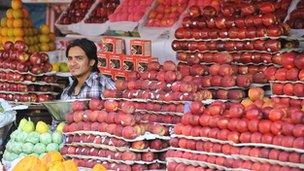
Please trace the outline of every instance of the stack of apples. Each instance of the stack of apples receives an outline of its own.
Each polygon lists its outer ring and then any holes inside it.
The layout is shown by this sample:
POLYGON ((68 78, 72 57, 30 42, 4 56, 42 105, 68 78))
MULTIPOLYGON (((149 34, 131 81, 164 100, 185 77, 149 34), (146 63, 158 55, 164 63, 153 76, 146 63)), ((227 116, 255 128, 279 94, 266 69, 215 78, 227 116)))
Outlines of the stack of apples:
POLYGON ((70 4, 68 8, 63 13, 59 20, 59 24, 66 25, 77 23, 83 20, 89 10, 92 6, 94 4, 95 0, 73 0, 70 4))
POLYGON ((267 79, 271 82, 272 94, 278 96, 285 96, 297 99, 303 99, 304 95, 304 53, 288 52, 287 53, 279 54, 276 57, 276 64, 280 65, 282 67, 276 67, 272 66, 267 68, 264 72, 265 75, 267 79))
POLYGON ((140 1, 134 0, 124 0, 121 5, 115 10, 113 14, 109 16, 109 20, 112 22, 124 21, 137 22, 143 17, 147 9, 152 5, 153 1, 154 0, 144 0, 140 1))
POLYGON ((298 48, 298 40, 291 40, 279 39, 283 36, 288 35, 289 27, 283 23, 280 17, 276 14, 283 2, 256 2, 223 2, 221 9, 217 9, 211 6, 207 6, 202 9, 198 6, 193 6, 189 7, 187 16, 183 18, 182 26, 176 30, 175 35, 176 39, 172 43, 172 47, 177 53, 178 60, 189 63, 189 65, 198 64, 202 62, 215 63, 227 63, 235 65, 243 69, 254 71, 252 83, 267 83, 263 72, 267 65, 274 65, 275 56, 283 49, 290 48, 298 48))
POLYGON ((190 107, 190 111, 183 116, 180 123, 175 126, 170 143, 172 150, 168 151, 167 156, 168 164, 167 168, 169 171, 178 170, 187 170, 197 167, 213 167, 225 169, 271 170, 302 170, 304 165, 300 164, 304 161, 303 147, 304 149, 304 121, 303 123, 304 112, 298 108, 290 107, 281 108, 272 103, 271 99, 264 97, 264 91, 260 88, 251 88, 249 91, 249 98, 244 99, 241 103, 217 101, 206 107, 201 102, 193 102, 190 107), (204 161, 208 165, 201 165, 204 161))
POLYGON ((157 4, 156 4, 155 8, 151 9, 148 15, 147 20, 146 26, 149 27, 170 27, 174 25, 178 20, 181 15, 186 9, 188 5, 188 0, 181 0, 177 1, 173 0, 157 0, 157 4))
POLYGON ((88 18, 86 18, 84 22, 87 23, 103 23, 107 21, 108 21, 108 17, 113 13, 119 4, 121 2, 118 0, 109 0, 111 1, 105 0, 100 0, 97 5, 90 14, 88 18))
POLYGON ((148 63, 147 71, 141 72, 130 72, 126 81, 117 81, 116 86, 117 90, 114 91, 108 90, 104 92, 104 96, 108 98, 124 98, 131 99, 144 100, 158 102, 167 102, 165 103, 175 102, 179 103, 181 101, 203 100, 212 98, 212 92, 208 90, 203 89, 199 91, 200 82, 200 78, 194 76, 201 74, 204 70, 204 68, 199 67, 195 70, 191 70, 188 68, 182 66, 178 66, 172 61, 165 61, 163 65, 156 61, 148 63))
POLYGON ((132 102, 124 101, 121 102, 113 100, 109 100, 103 101, 94 99, 89 102, 88 109, 85 102, 77 101, 72 103, 72 113, 66 114, 66 120, 68 124, 63 129, 66 135, 67 135, 64 147, 61 149, 61 153, 67 157, 75 158, 79 166, 91 168, 98 162, 102 162, 107 169, 114 170, 120 170, 151 169, 151 170, 164 168, 165 152, 169 142, 164 141, 168 139, 169 129, 162 125, 155 123, 141 123, 139 118, 135 116, 135 106, 132 102), (149 140, 144 136, 148 135, 155 137, 149 140), (92 158, 89 160, 83 160, 88 157, 92 158))
POLYGON ((9 42, 5 42, 3 50, 0 50, 0 66, 1 70, 0 75, 0 85, 1 97, 9 101, 33 102, 37 102, 48 101, 53 99, 54 91, 53 89, 56 82, 56 78, 51 75, 43 75, 47 72, 49 72, 52 70, 52 66, 49 62, 48 54, 38 52, 30 53, 27 45, 22 41, 16 41, 15 43, 9 42))
POLYGON ((6 12, 6 16, 4 16, 1 20, 1 27, 0 25, 1 33, 1 39, 0 48, 3 48, 5 42, 9 41, 13 42, 20 41, 24 41, 28 45, 31 52, 35 52, 39 51, 39 44, 38 29, 34 28, 32 22, 31 18, 30 18, 28 10, 24 8, 21 0, 12 0, 11 3, 11 8, 9 8, 6 12))
POLYGON ((56 131, 52 132, 49 130, 49 126, 44 122, 40 121, 36 125, 30 120, 22 119, 19 124, 18 129, 13 132, 10 136, 10 140, 6 145, 6 149, 3 155, 3 159, 7 161, 12 161, 20 157, 32 154, 38 157, 42 157, 46 153, 52 151, 59 151, 59 150, 63 144, 62 132, 64 124, 65 123, 61 123, 57 126, 56 131))

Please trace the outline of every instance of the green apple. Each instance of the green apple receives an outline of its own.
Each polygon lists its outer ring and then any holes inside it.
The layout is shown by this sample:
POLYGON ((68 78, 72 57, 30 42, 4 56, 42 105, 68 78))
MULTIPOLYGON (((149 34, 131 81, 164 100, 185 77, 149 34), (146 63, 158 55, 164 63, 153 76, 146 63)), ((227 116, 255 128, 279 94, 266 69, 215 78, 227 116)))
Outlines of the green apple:
POLYGON ((51 142, 52 144, 52 138, 51 134, 47 132, 47 133, 40 134, 40 142, 46 145, 50 144, 51 142))
POLYGON ((60 132, 56 131, 52 134, 52 141, 55 143, 60 144, 62 141, 62 134, 60 132))
POLYGON ((7 144, 6 145, 6 150, 12 151, 13 147, 14 149, 14 143, 16 143, 12 140, 9 140, 7 144))
POLYGON ((41 143, 38 143, 34 145, 33 150, 34 152, 38 153, 42 153, 46 152, 46 145, 45 145, 41 143))
POLYGON ((10 137, 12 140, 16 140, 16 139, 18 135, 18 134, 22 131, 18 129, 14 131, 13 131, 10 136, 10 137))
POLYGON ((28 137, 28 133, 24 132, 25 131, 21 131, 17 134, 16 141, 21 142, 26 142, 26 141, 28 137))
POLYGON ((48 152, 53 151, 58 151, 59 149, 58 144, 54 143, 51 143, 47 145, 46 149, 48 152))
POLYGON ((27 154, 29 154, 33 152, 33 149, 34 145, 33 144, 28 142, 28 143, 23 144, 22 147, 22 151, 27 154))
POLYGON ((28 138, 27 138, 26 142, 31 142, 29 143, 35 144, 39 143, 40 139, 40 134, 39 133, 34 131, 35 132, 32 132, 28 134, 28 138))

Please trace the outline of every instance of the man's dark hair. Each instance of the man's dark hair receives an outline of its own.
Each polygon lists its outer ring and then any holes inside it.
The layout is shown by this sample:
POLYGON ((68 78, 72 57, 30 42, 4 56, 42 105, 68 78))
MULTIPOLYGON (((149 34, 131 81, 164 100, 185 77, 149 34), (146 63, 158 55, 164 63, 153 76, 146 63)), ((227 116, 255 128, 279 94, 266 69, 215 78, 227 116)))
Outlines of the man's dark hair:
POLYGON ((98 72, 99 74, 99 70, 97 65, 98 63, 97 52, 97 48, 94 42, 89 40, 85 38, 81 38, 83 39, 78 39, 74 40, 68 44, 66 51, 66 57, 68 57, 68 53, 70 49, 70 48, 78 46, 79 47, 84 51, 86 55, 89 59, 89 60, 93 59, 95 62, 92 68, 92 72, 98 72))

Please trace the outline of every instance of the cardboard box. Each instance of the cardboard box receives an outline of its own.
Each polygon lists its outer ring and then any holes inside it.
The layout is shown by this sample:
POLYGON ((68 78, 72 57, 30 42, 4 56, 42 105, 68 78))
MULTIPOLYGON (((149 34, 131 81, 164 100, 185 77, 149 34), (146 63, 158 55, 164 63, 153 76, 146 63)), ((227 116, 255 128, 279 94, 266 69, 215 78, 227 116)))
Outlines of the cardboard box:
POLYGON ((127 75, 127 73, 122 71, 116 71, 114 76, 114 80, 125 80, 127 75))
POLYGON ((151 55, 151 41, 149 40, 143 40, 135 39, 130 41, 130 55, 133 56, 147 57, 151 57, 152 53, 151 55))
POLYGON ((109 63, 108 59, 109 59, 107 54, 99 54, 98 57, 98 68, 102 68, 107 69, 109 68, 109 63))
POLYGON ((101 41, 102 45, 102 49, 101 51, 102 53, 111 54, 118 54, 116 55, 124 54, 125 50, 125 48, 124 39, 120 38, 112 37, 102 37, 101 41))
POLYGON ((109 67, 107 68, 114 70, 121 70, 123 65, 122 64, 123 55, 116 55, 110 54, 112 55, 108 55, 109 67))
POLYGON ((149 62, 153 61, 157 61, 157 60, 156 58, 148 57, 143 57, 139 58, 136 58, 136 71, 137 71, 141 72, 146 71, 148 66, 147 66, 149 62))
POLYGON ((100 73, 112 79, 115 78, 113 76, 114 74, 111 70, 102 68, 99 68, 100 73))
POLYGON ((122 61, 123 64, 122 69, 124 71, 130 72, 131 71, 135 71, 136 67, 136 61, 135 57, 131 57, 131 56, 124 55, 122 61))

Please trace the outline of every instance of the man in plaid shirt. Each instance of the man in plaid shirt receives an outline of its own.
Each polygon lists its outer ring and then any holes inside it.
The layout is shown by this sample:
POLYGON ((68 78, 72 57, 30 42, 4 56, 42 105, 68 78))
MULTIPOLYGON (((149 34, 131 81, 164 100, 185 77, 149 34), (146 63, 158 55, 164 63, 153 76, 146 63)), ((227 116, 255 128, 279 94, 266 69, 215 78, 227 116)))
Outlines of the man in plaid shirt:
POLYGON ((66 55, 68 59, 67 63, 71 73, 72 77, 68 78, 70 83, 68 87, 64 89, 63 93, 61 95, 61 100, 80 99, 84 99, 99 98, 99 99, 103 97, 103 91, 106 89, 115 89, 115 85, 113 81, 109 78, 99 73, 97 65, 98 61, 97 56, 97 49, 94 43, 87 39, 77 39, 69 44, 66 51, 66 55))

